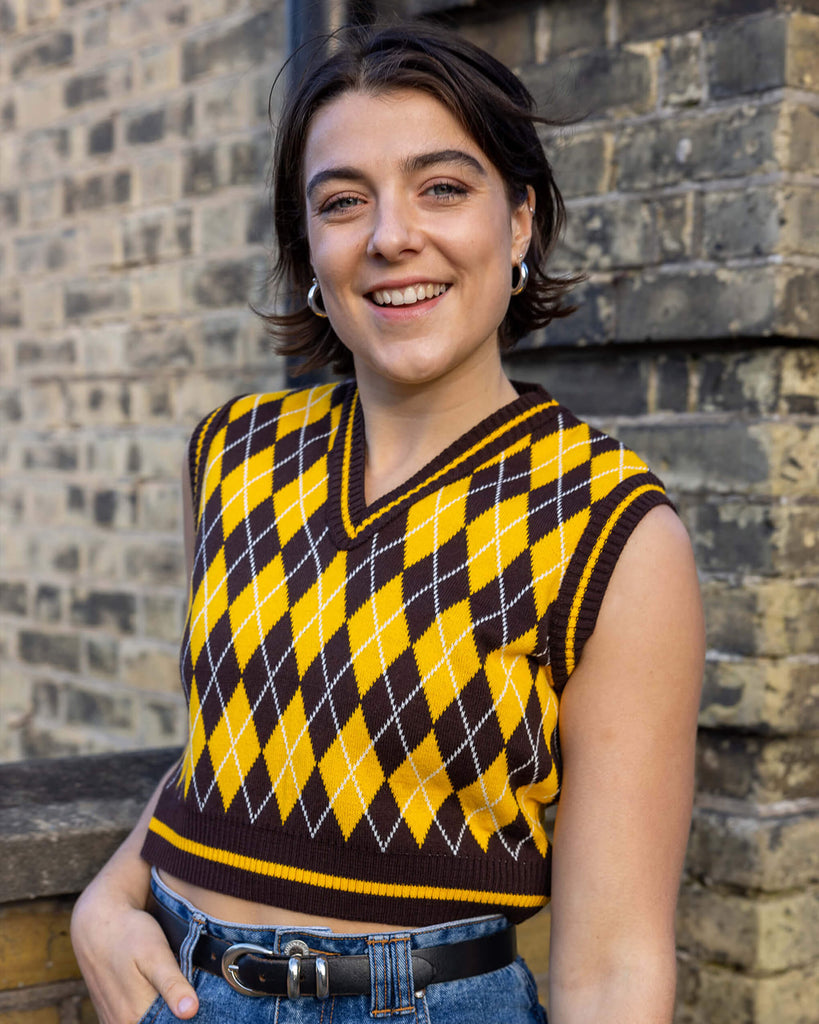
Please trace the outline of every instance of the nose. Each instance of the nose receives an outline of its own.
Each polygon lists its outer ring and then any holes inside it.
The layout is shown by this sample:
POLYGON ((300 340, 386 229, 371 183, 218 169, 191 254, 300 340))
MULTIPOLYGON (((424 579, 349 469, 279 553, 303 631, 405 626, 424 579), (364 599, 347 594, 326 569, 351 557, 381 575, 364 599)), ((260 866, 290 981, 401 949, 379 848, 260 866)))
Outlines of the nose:
POLYGON ((398 260, 404 253, 417 251, 422 247, 423 239, 416 213, 411 202, 407 197, 398 195, 381 195, 375 205, 372 226, 367 248, 368 256, 380 256, 391 262, 398 260))

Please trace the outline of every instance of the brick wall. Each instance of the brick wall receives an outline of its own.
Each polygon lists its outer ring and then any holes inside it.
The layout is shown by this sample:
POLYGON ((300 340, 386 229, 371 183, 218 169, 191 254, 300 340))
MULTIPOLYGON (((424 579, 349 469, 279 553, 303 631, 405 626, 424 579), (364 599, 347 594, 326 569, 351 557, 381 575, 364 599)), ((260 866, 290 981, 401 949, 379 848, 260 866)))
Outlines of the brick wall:
POLYGON ((185 437, 199 417, 234 392, 281 386, 282 368, 247 305, 264 279, 269 243, 269 206, 263 181, 269 159, 268 92, 282 60, 284 26, 282 2, 0 2, 0 291, 3 538, 0 583, 0 757, 10 758, 178 742, 184 725, 176 664, 185 595, 179 485, 185 437))
MULTIPOLYGON (((558 265, 588 271, 579 312, 546 331, 509 362, 514 375, 535 379, 645 455, 668 484, 695 542, 708 615, 709 647, 700 735, 697 804, 680 904, 678 1024, 813 1024, 819 999, 819 757, 819 188, 819 5, 813 0, 557 0, 506 4, 403 0, 409 14, 435 11, 518 69, 548 109, 585 119, 548 136, 570 217, 558 265)), ((184 596, 177 485, 184 435, 199 415, 236 391, 278 385, 283 373, 246 308, 266 261, 267 92, 282 49, 283 5, 217 2, 0 2, 0 307, 5 521, 0 576, 0 751, 5 758, 180 741, 182 724, 175 660, 184 596)), ((526 948, 545 967, 541 924, 526 948)))

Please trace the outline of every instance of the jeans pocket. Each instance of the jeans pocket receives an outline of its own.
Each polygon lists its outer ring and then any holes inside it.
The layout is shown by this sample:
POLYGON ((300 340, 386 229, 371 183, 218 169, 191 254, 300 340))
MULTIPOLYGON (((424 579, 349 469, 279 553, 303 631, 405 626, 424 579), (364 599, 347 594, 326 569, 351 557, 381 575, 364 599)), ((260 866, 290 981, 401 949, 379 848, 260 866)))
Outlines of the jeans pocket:
POLYGON ((164 1000, 161 995, 157 995, 153 1001, 136 1024, 153 1024, 162 1008, 166 1005, 164 1000))
MULTIPOLYGON (((136 1024, 170 1024, 177 1020, 161 995, 157 995, 153 1002, 136 1024)), ((194 968, 190 980, 195 992, 199 995, 201 983, 207 975, 198 968, 194 968)))
POLYGON ((539 1000, 539 995, 536 981, 527 963, 522 957, 518 956, 510 966, 519 976, 529 994, 531 1001, 531 1007, 533 1014, 533 1019, 544 1024, 547 1022, 546 1012, 539 1000))
POLYGON ((545 1017, 538 1001, 535 982, 525 962, 519 958, 508 965, 495 971, 455 981, 429 985, 426 989, 423 1002, 428 1018, 424 1019, 419 1011, 419 1022, 434 1024, 487 1024, 491 1021, 506 1024, 542 1024, 545 1017))

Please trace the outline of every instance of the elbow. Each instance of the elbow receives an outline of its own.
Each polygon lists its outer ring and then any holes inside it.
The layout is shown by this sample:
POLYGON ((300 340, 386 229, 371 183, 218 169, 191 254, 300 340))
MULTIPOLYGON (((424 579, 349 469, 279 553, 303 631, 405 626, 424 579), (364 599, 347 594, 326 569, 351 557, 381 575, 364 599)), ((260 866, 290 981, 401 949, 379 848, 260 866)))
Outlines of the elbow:
POLYGON ((549 1024, 590 1024, 604 1020, 611 1024, 633 1024, 634 1020, 646 1024, 670 1024, 673 1018, 676 984, 676 960, 674 951, 642 950, 632 948, 605 960, 576 966, 555 964, 549 973, 549 1024))

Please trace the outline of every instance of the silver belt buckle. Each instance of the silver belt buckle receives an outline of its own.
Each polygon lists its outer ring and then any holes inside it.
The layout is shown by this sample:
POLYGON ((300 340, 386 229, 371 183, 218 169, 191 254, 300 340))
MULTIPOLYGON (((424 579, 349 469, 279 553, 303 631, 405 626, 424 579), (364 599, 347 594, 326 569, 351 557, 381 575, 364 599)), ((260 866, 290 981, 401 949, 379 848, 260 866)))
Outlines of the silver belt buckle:
MULTIPOLYGON (((225 951, 222 957, 221 967, 223 977, 234 990, 242 994, 257 997, 265 996, 269 994, 246 987, 239 979, 237 960, 244 955, 252 954, 272 958, 276 956, 272 950, 253 944, 239 943, 231 946, 225 951)), ((290 986, 289 974, 288 976, 288 991, 290 986)))
MULTIPOLYGON (((229 947, 223 955, 221 965, 223 977, 234 990, 242 994, 257 997, 267 996, 271 993, 256 990, 245 986, 238 977, 239 968, 237 962, 242 956, 250 954, 270 958, 276 958, 274 951, 257 945, 245 943, 238 943, 229 947)), ((297 940, 285 946, 284 954, 292 953, 288 958, 286 987, 288 1000, 298 1000, 301 996, 301 959, 308 948, 305 943, 297 940)), ((315 956, 316 996, 320 1001, 329 998, 329 972, 327 960, 322 956, 315 956)))
MULTIPOLYGON (((285 945, 283 951, 285 955, 289 955, 287 974, 287 996, 289 1000, 295 1000, 301 998, 301 961, 303 956, 310 955, 310 950, 306 943, 301 940, 292 940, 285 945)), ((315 970, 316 998, 323 1001, 329 997, 329 970, 326 958, 320 955, 315 955, 315 970)))

